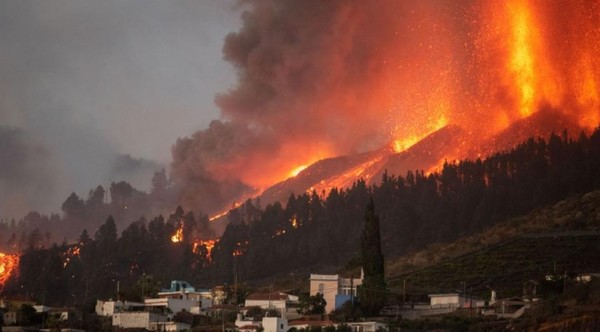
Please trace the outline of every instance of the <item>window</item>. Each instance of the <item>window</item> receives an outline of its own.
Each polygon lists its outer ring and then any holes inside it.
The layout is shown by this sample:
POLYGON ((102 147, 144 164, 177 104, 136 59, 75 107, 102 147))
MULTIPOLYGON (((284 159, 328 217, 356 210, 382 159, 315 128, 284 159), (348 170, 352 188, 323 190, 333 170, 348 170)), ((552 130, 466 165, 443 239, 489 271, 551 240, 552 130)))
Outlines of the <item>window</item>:
POLYGON ((323 283, 319 283, 318 288, 318 293, 322 294, 323 296, 324 294, 324 285, 323 283))

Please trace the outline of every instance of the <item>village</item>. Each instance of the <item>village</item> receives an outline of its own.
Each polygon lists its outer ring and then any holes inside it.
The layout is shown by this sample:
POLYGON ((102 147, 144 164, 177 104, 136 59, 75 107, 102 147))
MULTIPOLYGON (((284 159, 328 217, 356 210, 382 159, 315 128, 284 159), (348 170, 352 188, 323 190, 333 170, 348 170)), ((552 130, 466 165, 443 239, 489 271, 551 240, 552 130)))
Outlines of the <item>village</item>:
MULTIPOLYGON (((159 291, 156 297, 146 297, 140 302, 124 301, 118 298, 97 300, 93 314, 84 314, 78 306, 55 308, 21 298, 5 298, 0 300, 3 323, 1 331, 7 332, 30 331, 84 331, 83 326, 84 315, 95 315, 103 331, 201 331, 256 332, 321 331, 345 331, 364 332, 389 331, 391 322, 402 320, 434 319, 449 315, 476 317, 486 317, 497 320, 508 320, 520 317, 536 302, 540 300, 536 295, 536 284, 533 280, 525 284, 523 297, 500 298, 493 289, 488 299, 473 296, 464 291, 428 294, 429 301, 405 301, 395 304, 389 303, 380 311, 379 316, 354 320, 339 314, 359 300, 357 290, 363 283, 363 274, 357 278, 346 278, 338 274, 310 274, 308 298, 286 292, 271 289, 267 292, 248 293, 243 303, 237 304, 227 302, 229 288, 220 286, 210 289, 196 288, 186 281, 172 280, 170 286, 159 291)), ((577 281, 583 283, 591 281, 599 275, 577 275, 577 281)), ((549 280, 558 276, 548 275, 549 280)), ((74 293, 73 298, 75 304, 77 299, 74 293)))

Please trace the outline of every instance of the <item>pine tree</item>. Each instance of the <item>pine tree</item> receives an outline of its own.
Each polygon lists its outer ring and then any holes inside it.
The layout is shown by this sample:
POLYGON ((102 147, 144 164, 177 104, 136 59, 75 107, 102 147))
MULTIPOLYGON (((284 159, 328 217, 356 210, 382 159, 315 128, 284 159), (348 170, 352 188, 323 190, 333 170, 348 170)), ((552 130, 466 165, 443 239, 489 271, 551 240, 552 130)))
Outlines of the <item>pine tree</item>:
POLYGON ((363 284, 359 289, 359 298, 360 304, 366 315, 372 316, 377 315, 380 309, 384 306, 386 297, 386 285, 384 275, 384 258, 381 249, 381 242, 379 224, 379 217, 375 212, 373 198, 371 197, 370 201, 366 208, 365 219, 365 227, 362 233, 360 245, 361 257, 364 276, 363 284))

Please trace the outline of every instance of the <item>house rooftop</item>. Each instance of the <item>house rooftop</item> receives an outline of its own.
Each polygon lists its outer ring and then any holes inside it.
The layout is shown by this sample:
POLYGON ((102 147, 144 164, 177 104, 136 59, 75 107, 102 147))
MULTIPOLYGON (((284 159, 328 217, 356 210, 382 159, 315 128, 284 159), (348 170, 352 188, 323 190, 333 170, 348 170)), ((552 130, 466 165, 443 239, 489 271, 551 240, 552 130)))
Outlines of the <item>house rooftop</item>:
POLYGON ((277 293, 253 293, 247 296, 246 300, 264 301, 273 300, 287 300, 289 297, 289 295, 284 293, 280 293, 276 292, 277 293))

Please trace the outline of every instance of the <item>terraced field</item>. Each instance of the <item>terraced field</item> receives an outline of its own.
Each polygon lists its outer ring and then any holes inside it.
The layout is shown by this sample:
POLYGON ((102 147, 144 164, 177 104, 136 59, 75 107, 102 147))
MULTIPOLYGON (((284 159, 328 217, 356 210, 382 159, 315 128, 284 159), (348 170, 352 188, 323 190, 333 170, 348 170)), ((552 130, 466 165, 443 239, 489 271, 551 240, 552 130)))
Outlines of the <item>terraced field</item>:
POLYGON ((531 280, 538 283, 537 294, 552 291, 561 290, 563 286, 562 280, 553 283, 545 281, 546 274, 554 274, 560 276, 566 274, 571 276, 580 273, 600 272, 600 232, 565 232, 557 233, 532 234, 518 237, 494 246, 463 255, 417 271, 388 279, 391 288, 397 293, 402 286, 405 279, 408 293, 452 292, 466 289, 467 293, 488 299, 491 289, 497 290, 499 297, 522 296, 524 284, 531 280))

